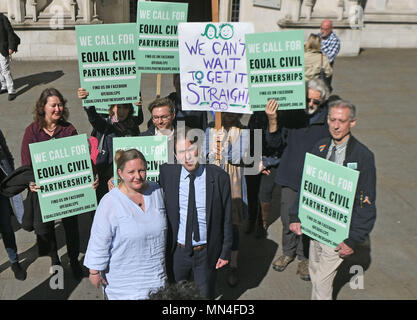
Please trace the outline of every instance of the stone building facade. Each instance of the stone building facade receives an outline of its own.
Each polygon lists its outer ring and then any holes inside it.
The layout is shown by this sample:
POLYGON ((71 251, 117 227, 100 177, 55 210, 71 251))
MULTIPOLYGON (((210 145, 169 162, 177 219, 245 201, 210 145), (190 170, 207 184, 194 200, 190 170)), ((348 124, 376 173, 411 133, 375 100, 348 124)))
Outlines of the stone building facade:
MULTIPOLYGON (((269 32, 296 28, 305 30, 305 38, 312 32, 318 32, 321 21, 328 18, 333 20, 336 34, 340 37, 342 42, 341 55, 356 55, 361 47, 394 48, 417 48, 417 0, 227 0, 220 0, 220 21, 230 21, 232 16, 232 8, 239 8, 238 17, 241 22, 254 22, 256 32, 269 32)), ((45 59, 77 59, 77 52, 75 38, 75 26, 82 24, 121 23, 134 21, 134 8, 137 0, 0 0, 0 11, 8 16, 17 33, 21 38, 21 44, 15 58, 36 60, 45 59)), ((193 12, 204 11, 203 16, 207 15, 208 0, 187 0, 193 7, 193 12)), ((188 2, 183 0, 176 2, 188 2)))

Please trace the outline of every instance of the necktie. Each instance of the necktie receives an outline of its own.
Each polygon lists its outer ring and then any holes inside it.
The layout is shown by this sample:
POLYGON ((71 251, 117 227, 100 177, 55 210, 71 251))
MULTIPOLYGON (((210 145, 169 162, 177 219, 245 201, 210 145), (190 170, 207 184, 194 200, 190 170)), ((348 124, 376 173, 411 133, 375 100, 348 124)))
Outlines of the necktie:
POLYGON ((336 148, 336 147, 335 145, 332 149, 331 154, 328 160, 334 162, 335 162, 336 148))
POLYGON ((192 255, 193 252, 192 247, 192 235, 194 232, 194 240, 198 242, 200 239, 197 213, 195 197, 195 185, 194 187, 195 175, 190 173, 189 178, 190 179, 189 186, 188 208, 187 212, 186 233, 185 246, 189 254, 192 255))

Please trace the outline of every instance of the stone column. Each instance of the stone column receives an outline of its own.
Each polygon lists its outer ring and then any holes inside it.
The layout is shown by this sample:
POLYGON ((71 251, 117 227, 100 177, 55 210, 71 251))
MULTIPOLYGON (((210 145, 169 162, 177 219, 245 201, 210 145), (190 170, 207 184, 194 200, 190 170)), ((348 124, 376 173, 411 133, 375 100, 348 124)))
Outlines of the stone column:
POLYGON ((30 13, 32 16, 32 21, 36 22, 37 20, 38 22, 38 15, 37 6, 38 4, 36 0, 30 0, 30 7, 31 5, 30 13))
POLYGON ((342 21, 343 20, 344 6, 344 0, 338 0, 337 7, 337 19, 338 21, 342 21))
POLYGON ((305 0, 304 3, 305 8, 306 20, 308 20, 308 22, 311 18, 311 14, 316 1, 317 0, 305 0))
POLYGON ((287 0, 289 8, 288 12, 289 11, 292 23, 293 22, 298 22, 300 18, 301 4, 301 0, 287 0))

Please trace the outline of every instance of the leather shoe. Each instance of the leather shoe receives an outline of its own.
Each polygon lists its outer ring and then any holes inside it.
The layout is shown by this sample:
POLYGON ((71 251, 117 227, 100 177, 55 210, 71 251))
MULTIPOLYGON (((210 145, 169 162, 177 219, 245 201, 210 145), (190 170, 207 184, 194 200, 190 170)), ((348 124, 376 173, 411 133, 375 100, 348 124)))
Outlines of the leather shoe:
POLYGON ((12 264, 11 268, 14 273, 15 278, 22 281, 26 279, 27 273, 26 271, 22 269, 19 263, 20 262, 16 262, 12 264))
POLYGON ((9 94, 8 96, 8 100, 11 101, 15 99, 16 98, 16 94, 9 94))
POLYGON ((4 94, 5 93, 9 91, 6 89, 0 89, 0 94, 4 94))

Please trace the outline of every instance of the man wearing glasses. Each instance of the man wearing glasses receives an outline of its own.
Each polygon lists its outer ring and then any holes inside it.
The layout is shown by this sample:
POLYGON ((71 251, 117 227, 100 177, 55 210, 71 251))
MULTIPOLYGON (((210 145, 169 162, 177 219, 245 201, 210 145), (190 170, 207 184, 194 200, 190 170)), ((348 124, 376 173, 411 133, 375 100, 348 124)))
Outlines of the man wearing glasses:
POLYGON ((150 125, 147 131, 143 132, 140 136, 152 136, 163 135, 167 136, 168 142, 168 147, 169 163, 173 163, 173 144, 175 127, 174 123, 175 115, 175 108, 173 103, 170 99, 166 98, 159 98, 149 103, 148 109, 151 114, 152 125, 150 125))
POLYGON ((267 103, 266 110, 269 124, 266 134, 266 143, 272 148, 284 148, 280 163, 275 178, 275 183, 281 185, 281 200, 280 213, 283 226, 282 237, 282 247, 283 253, 273 264, 274 270, 281 272, 285 270, 289 263, 293 261, 297 255, 299 261, 297 272, 302 280, 310 281, 308 266, 308 243, 302 237, 292 233, 289 227, 289 210, 295 200, 300 186, 305 155, 318 140, 329 136, 329 128, 327 122, 327 108, 324 103, 328 97, 329 90, 325 83, 319 79, 313 79, 307 83, 307 101, 305 110, 280 111, 278 115, 279 105, 275 100, 271 100, 267 103))

